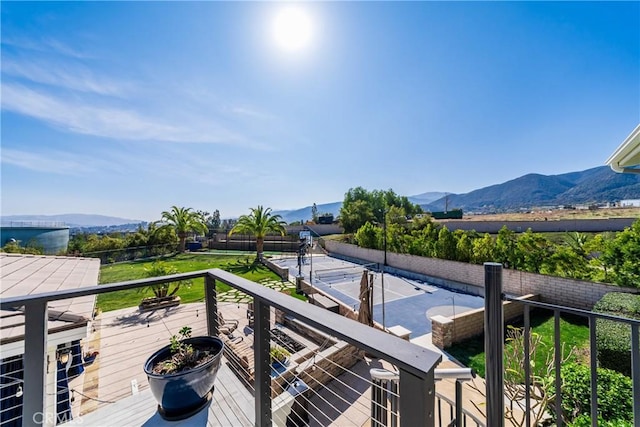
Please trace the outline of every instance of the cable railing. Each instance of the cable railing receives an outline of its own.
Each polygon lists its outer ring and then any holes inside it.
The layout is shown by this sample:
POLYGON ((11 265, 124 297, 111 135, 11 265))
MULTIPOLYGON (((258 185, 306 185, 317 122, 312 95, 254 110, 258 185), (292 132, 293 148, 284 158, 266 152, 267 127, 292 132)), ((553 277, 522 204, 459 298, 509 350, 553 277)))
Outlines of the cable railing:
POLYGON ((401 425, 434 425, 435 415, 434 369, 441 358, 438 354, 351 320, 223 271, 216 269, 28 296, 4 298, 0 303, 2 310, 24 309, 24 353, 14 365, 4 364, 0 378, 2 425, 54 425, 58 422, 76 420, 84 425, 99 425, 103 422, 140 424, 157 415, 155 404, 139 405, 150 393, 142 366, 149 354, 169 343, 169 338, 185 325, 192 327, 192 335, 219 335, 226 345, 222 366, 216 381, 211 405, 216 406, 217 422, 224 425, 284 425, 293 418, 310 425, 361 424, 370 419, 372 403, 369 390, 377 386, 367 372, 373 367, 384 367, 398 373, 397 419, 401 425), (199 277, 205 277, 205 299, 201 302, 142 313, 135 308, 101 313, 93 319, 83 337, 60 345, 47 332, 47 305, 52 301, 131 289, 199 277), (217 281, 242 291, 253 302, 218 302, 216 288, 217 281), (289 358, 280 370, 272 366, 270 353, 273 347, 289 348, 289 358))
MULTIPOLYGON (((561 427, 574 422, 571 418, 577 415, 588 416, 593 427, 598 426, 601 416, 600 403, 602 399, 599 378, 599 366, 596 330, 600 322, 609 322, 624 326, 630 337, 629 361, 631 389, 618 397, 631 399, 632 420, 629 425, 640 426, 640 319, 635 319, 530 300, 523 300, 502 294, 502 265, 494 263, 485 263, 485 308, 486 396, 486 409, 487 425, 504 425, 505 417, 525 427, 536 426, 547 418, 553 417, 554 425, 561 427), (561 335, 561 318, 566 315, 580 317, 587 323, 589 332, 588 359, 589 384, 583 384, 589 395, 580 402, 577 414, 568 414, 562 396, 573 391, 564 382, 562 367, 568 359, 564 344, 561 335), (523 327, 516 338, 520 340, 521 352, 516 357, 521 364, 516 370, 513 366, 505 366, 505 354, 503 312, 503 300, 523 305, 523 327), (553 312, 553 350, 546 367, 541 367, 532 359, 535 343, 533 337, 531 313, 533 309, 553 312), (533 371, 541 368, 545 369, 542 374, 533 371), (547 387, 553 383, 553 390, 547 387)), ((619 401, 614 404, 620 409, 625 406, 619 401)), ((613 388, 610 393, 619 394, 620 390, 613 388)), ((627 425, 624 420, 617 420, 623 425, 627 425)))

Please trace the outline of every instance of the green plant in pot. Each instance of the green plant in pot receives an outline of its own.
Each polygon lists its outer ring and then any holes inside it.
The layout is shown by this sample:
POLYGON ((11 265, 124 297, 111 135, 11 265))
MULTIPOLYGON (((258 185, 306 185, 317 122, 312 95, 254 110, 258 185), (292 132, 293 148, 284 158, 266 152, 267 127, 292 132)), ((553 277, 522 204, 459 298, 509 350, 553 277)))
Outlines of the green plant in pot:
POLYGON ((144 365, 144 370, 147 376, 151 391, 158 403, 158 410, 161 416, 168 420, 177 420, 186 418, 196 413, 206 406, 210 400, 218 370, 220 365, 224 344, 219 338, 207 336, 191 337, 191 328, 186 326, 175 335, 170 338, 170 343, 150 356, 144 365))
POLYGON ((284 348, 277 346, 271 346, 270 351, 270 355, 271 363, 274 367, 278 367, 278 365, 283 367, 287 366, 289 362, 289 358, 291 354, 289 351, 284 348))
MULTIPOLYGON (((144 298, 139 305, 139 309, 143 311, 155 309, 162 307, 168 307, 180 304, 180 298, 176 293, 182 288, 190 288, 191 284, 191 280, 179 280, 172 282, 155 284, 139 288, 137 292, 145 293, 150 291, 154 293, 154 297, 144 298)), ((145 276, 149 278, 177 274, 180 273, 175 266, 166 263, 162 261, 156 261, 148 268, 144 268, 145 276)))

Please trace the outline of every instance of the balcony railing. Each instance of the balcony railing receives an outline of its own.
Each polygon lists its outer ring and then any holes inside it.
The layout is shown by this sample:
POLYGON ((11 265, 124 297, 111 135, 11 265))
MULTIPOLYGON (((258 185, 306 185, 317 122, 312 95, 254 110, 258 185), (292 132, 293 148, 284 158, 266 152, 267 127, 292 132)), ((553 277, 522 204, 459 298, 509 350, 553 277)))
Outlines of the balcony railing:
MULTIPOLYGON (((253 422, 258 426, 268 426, 275 422, 282 425, 282 420, 275 420, 273 409, 277 403, 274 399, 283 389, 273 391, 270 349, 273 333, 272 314, 276 311, 333 339, 353 346, 368 357, 377 358, 397 370, 398 382, 396 414, 402 425, 416 425, 433 426, 435 418, 435 393, 434 370, 441 358, 439 354, 302 301, 218 269, 155 278, 17 297, 4 298, 0 303, 2 310, 18 310, 24 314, 24 331, 23 380, 19 393, 22 400, 22 426, 32 426, 45 424, 52 410, 46 396, 56 393, 55 386, 47 382, 49 368, 47 335, 49 315, 47 305, 52 301, 133 289, 181 280, 204 278, 205 297, 201 309, 191 314, 205 321, 196 332, 217 336, 222 328, 217 314, 222 303, 217 299, 216 282, 224 283, 240 291, 253 302, 252 328, 253 346, 252 383, 253 399, 253 422)), ((100 370, 110 364, 125 364, 131 352, 144 352, 146 356, 165 344, 157 337, 144 336, 144 329, 148 326, 143 317, 121 320, 131 322, 131 327, 142 331, 142 337, 131 340, 124 335, 115 339, 127 340, 129 348, 121 349, 120 360, 100 359, 100 370)), ((123 394, 122 387, 115 387, 110 399, 94 399, 100 404, 118 400, 144 386, 133 379, 123 394)), ((337 378, 329 366, 317 362, 315 354, 310 356, 319 370, 326 370, 332 378, 337 378)), ((164 326, 174 333, 183 325, 170 323, 164 326)), ((351 399, 343 399, 339 406, 352 405, 351 399)), ((108 325, 101 325, 102 334, 108 334, 108 325)), ((317 398, 314 405, 321 406, 324 400, 317 398)), ((369 381, 367 372, 360 376, 369 381)), ((315 412, 327 411, 320 406, 315 412)), ((332 391, 333 395, 340 397, 340 392, 332 391)), ((116 417, 114 412, 107 417, 116 417)), ((339 407, 332 410, 342 411, 339 407)), ((223 380, 219 376, 217 383, 223 380)))
MULTIPOLYGON (((233 399, 216 401, 218 406, 243 418, 242 425, 284 425, 286 421, 278 411, 283 391, 296 381, 283 381, 273 375, 269 352, 279 322, 287 322, 291 328, 303 325, 323 344, 301 352, 294 378, 300 378, 306 367, 316 372, 308 376, 311 392, 304 401, 314 425, 329 425, 342 415, 345 424, 354 424, 348 411, 365 414, 372 426, 505 425, 505 402, 503 373, 504 329, 502 309, 503 296, 501 286, 501 265, 487 264, 485 268, 485 290, 486 401, 478 402, 487 418, 462 405, 462 380, 468 380, 469 371, 449 372, 434 369, 441 359, 438 354, 390 335, 218 269, 48 293, 1 299, 0 308, 24 315, 24 353, 20 372, 2 372, 10 381, 1 383, 0 388, 19 385, 12 397, 20 397, 22 426, 55 424, 56 408, 51 406, 51 395, 58 395, 55 382, 51 384, 51 352, 47 334, 51 312, 47 307, 51 301, 134 289, 181 280, 204 279, 205 298, 202 303, 180 307, 181 319, 159 313, 153 316, 131 311, 132 315, 108 318, 104 312, 91 326, 95 334, 102 334, 103 345, 108 339, 122 346, 115 348, 100 348, 98 369, 107 373, 100 377, 100 394, 93 395, 86 388, 80 396, 94 406, 92 415, 99 415, 97 424, 126 424, 127 418, 141 407, 118 406, 102 415, 102 405, 118 405, 147 387, 140 363, 134 359, 147 356, 166 343, 168 338, 187 322, 194 330, 194 335, 206 334, 224 337, 229 343, 225 357, 227 364, 237 370, 220 372, 215 388, 233 399), (345 366, 341 361, 323 357, 332 349, 353 346, 357 351, 357 361, 375 361, 376 374, 368 369, 375 364, 345 366), (228 303, 217 291, 216 282, 231 286, 242 294, 241 302, 228 303), (455 394, 436 393, 436 381, 445 378, 455 379, 455 394), (226 335, 225 330, 237 317, 242 317, 245 334, 226 335), (139 366, 137 374, 123 377, 122 372, 126 366, 139 366), (235 315, 221 319, 219 315, 225 309, 236 309, 235 315), (329 378, 331 385, 321 381, 319 377, 329 378), (243 360, 243 345, 249 357, 243 360)), ((555 321, 555 384, 561 384, 559 359, 562 350, 558 319, 565 313, 587 317, 590 330, 591 406, 590 411, 593 426, 597 425, 597 383, 595 329, 597 319, 614 320, 630 325, 631 337, 634 425, 640 425, 640 321, 537 302, 517 300, 524 306, 524 384, 531 383, 528 337, 531 333, 529 313, 532 308, 553 309, 555 321)), ((532 426, 532 392, 525 386, 522 412, 527 426, 532 426)), ((557 387, 554 406, 561 407, 562 387, 557 387)), ((2 410, 13 410, 6 402, 13 401, 2 394, 2 410)), ((79 422, 92 425, 91 419, 83 417, 79 422)), ((57 398, 73 400, 73 394, 57 398)), ((226 424, 237 425, 229 419, 226 424)), ((560 416, 557 425, 563 422, 560 416)))
POLYGON ((555 425, 561 427, 565 425, 562 403, 563 389, 563 380, 561 374, 561 365, 563 357, 563 345, 561 337, 561 315, 581 316, 588 321, 589 331, 590 402, 590 408, 583 408, 584 412, 578 415, 590 415, 592 427, 598 426, 598 364, 596 334, 596 321, 605 320, 620 323, 630 328, 631 344, 631 365, 633 420, 633 426, 640 426, 640 320, 572 308, 546 303, 509 297, 502 294, 502 265, 495 263, 485 263, 485 313, 486 395, 487 405, 486 410, 487 426, 505 426, 504 345, 503 300, 524 305, 523 352, 523 393, 518 393, 519 400, 509 402, 510 407, 518 406, 522 413, 524 422, 519 425, 532 426, 533 414, 533 388, 539 386, 533 381, 532 362, 530 357, 531 331, 530 311, 534 309, 552 310, 554 319, 554 332, 553 380, 555 387, 555 396, 551 405, 555 408, 555 425))

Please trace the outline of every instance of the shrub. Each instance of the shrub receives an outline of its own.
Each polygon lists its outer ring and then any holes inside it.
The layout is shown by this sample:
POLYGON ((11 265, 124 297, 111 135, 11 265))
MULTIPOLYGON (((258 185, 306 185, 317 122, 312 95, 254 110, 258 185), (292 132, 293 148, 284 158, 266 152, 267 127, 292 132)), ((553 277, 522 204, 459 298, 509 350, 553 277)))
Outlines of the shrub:
MULTIPOLYGON (((191 280, 179 280, 179 281, 150 285, 139 289, 140 293, 149 290, 153 291, 156 298, 161 298, 170 297, 176 295, 181 286, 189 288, 191 285, 191 280)), ((146 277, 154 277, 171 275, 180 273, 175 266, 160 261, 156 261, 148 268, 144 268, 146 277)))
MULTIPOLYGON (((596 325, 596 339, 598 355, 598 359, 602 367, 616 370, 628 376, 631 376, 631 342, 630 338, 631 330, 630 325, 608 320, 598 319, 596 325)), ((625 293, 612 292, 607 294, 599 301, 595 305, 593 311, 631 318, 640 319, 640 295, 625 293)))
MULTIPOLYGON (((605 421, 614 421, 618 422, 627 421, 631 422, 633 418, 633 396, 631 379, 615 371, 604 368, 597 368, 597 375, 598 415, 605 421)), ((590 368, 585 365, 570 363, 561 367, 562 385, 562 409, 567 422, 583 422, 584 414, 590 414, 591 400, 590 368)), ((624 426, 624 424, 611 424, 615 426, 624 426)))
MULTIPOLYGON (((633 427, 632 422, 623 420, 607 421, 603 420, 602 418, 598 418, 598 423, 596 424, 600 427, 633 427)), ((570 427, 592 427, 591 417, 587 415, 581 415, 573 422, 567 425, 570 427)))

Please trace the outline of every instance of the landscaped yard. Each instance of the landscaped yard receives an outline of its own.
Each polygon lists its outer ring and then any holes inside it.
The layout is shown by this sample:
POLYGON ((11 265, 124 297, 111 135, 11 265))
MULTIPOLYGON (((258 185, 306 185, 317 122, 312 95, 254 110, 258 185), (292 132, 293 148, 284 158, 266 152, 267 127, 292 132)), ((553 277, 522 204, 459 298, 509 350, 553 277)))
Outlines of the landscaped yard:
MULTIPOLYGON (((588 359, 589 339, 589 328, 584 318, 571 316, 563 316, 560 323, 561 335, 561 342, 565 343, 564 354, 568 354, 572 347, 577 348, 571 357, 572 361, 584 362, 588 359)), ((532 332, 540 335, 543 342, 535 360, 535 367, 542 368, 545 364, 545 360, 549 352, 553 355, 554 347, 554 318, 552 312, 544 310, 537 310, 531 313, 531 322, 532 332)), ((485 377, 484 336, 478 336, 455 345, 445 350, 463 364, 474 369, 480 376, 485 377)), ((522 328, 522 323, 513 325, 522 328)))
MULTIPOLYGON (((164 262, 174 267, 180 272, 186 272, 219 268, 233 273, 250 280, 257 282, 264 279, 281 280, 278 276, 262 264, 254 264, 255 255, 234 255, 200 254, 186 253, 163 258, 164 262)), ((149 268, 155 260, 140 260, 124 263, 106 265, 101 268, 100 277, 100 284, 119 282, 147 278, 145 268, 149 268)), ((138 305, 143 298, 153 296, 152 291, 127 290, 98 295, 97 304, 98 308, 103 311, 109 311, 138 305)), ((183 303, 202 301, 204 297, 204 278, 192 280, 192 285, 188 287, 181 287, 177 294, 183 303)), ((223 292, 229 289, 227 285, 217 282, 217 292, 223 292)))

